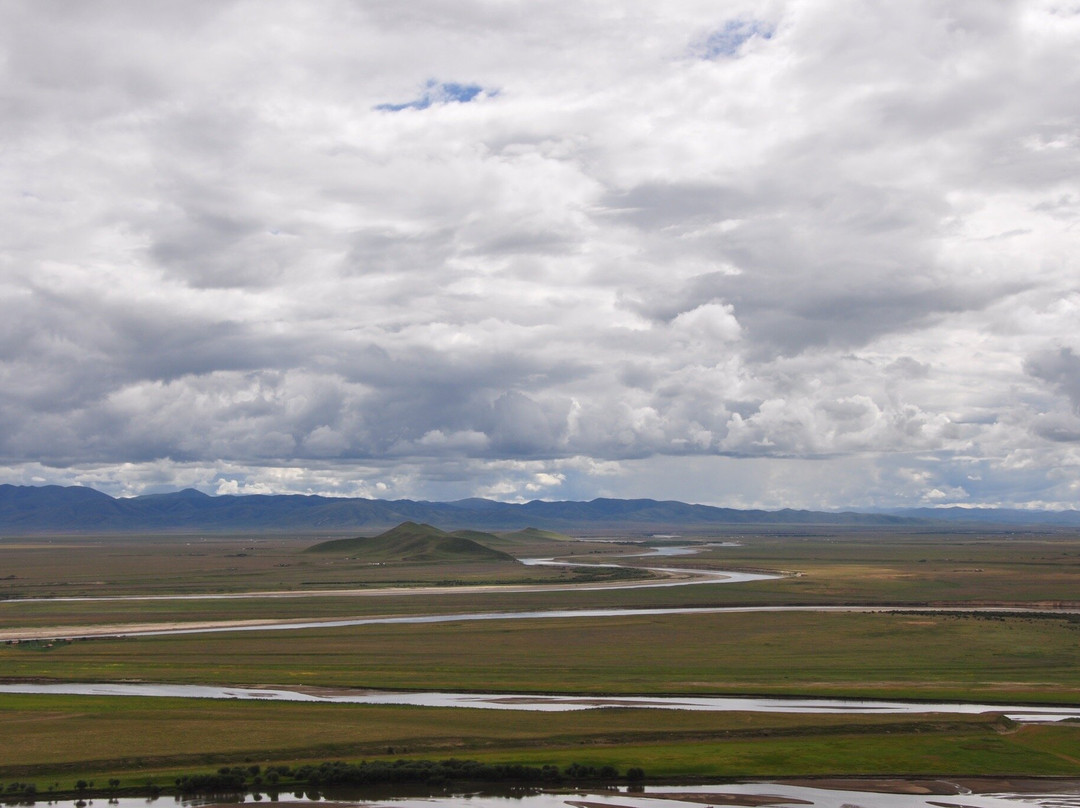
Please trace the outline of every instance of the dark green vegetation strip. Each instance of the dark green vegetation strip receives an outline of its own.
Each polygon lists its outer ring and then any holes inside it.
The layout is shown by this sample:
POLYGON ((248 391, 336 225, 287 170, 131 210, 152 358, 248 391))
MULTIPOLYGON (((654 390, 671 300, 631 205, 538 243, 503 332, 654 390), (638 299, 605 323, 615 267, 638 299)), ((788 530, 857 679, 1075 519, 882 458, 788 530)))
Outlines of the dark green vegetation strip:
POLYGON ((161 786, 155 781, 120 789, 124 781, 117 777, 95 780, 77 779, 72 790, 60 790, 60 783, 54 780, 42 794, 35 782, 14 781, 0 792, 0 802, 30 804, 39 796, 50 800, 71 797, 79 799, 108 798, 139 792, 154 798, 164 792, 190 797, 199 794, 216 797, 267 792, 275 802, 282 792, 304 793, 314 798, 324 789, 339 791, 344 788, 418 786, 436 788, 457 783, 488 784, 505 783, 549 787, 576 784, 608 787, 620 781, 634 783, 642 781, 646 775, 640 767, 631 767, 624 775, 611 765, 597 766, 575 763, 562 768, 553 765, 533 766, 511 763, 483 763, 478 761, 451 758, 442 760, 347 761, 325 761, 319 764, 305 764, 294 767, 287 764, 263 766, 259 764, 220 767, 217 771, 183 774, 176 777, 171 785, 161 786))
POLYGON ((634 782, 644 780, 644 771, 639 767, 631 767, 624 776, 611 765, 594 766, 575 763, 562 768, 550 765, 533 766, 511 763, 489 763, 452 758, 440 761, 425 760, 367 761, 352 763, 341 761, 327 761, 318 765, 308 764, 294 768, 287 765, 270 766, 264 771, 259 765, 223 767, 215 773, 187 775, 175 779, 176 790, 182 794, 218 794, 277 789, 283 784, 309 789, 412 784, 435 786, 456 782, 555 785, 566 783, 613 783, 621 779, 634 782))

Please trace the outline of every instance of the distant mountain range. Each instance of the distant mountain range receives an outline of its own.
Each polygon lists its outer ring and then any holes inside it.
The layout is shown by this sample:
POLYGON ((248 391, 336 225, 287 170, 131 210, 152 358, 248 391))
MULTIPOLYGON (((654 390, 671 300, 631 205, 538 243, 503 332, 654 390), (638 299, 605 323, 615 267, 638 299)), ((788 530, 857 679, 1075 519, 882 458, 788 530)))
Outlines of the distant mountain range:
POLYGON ((607 499, 513 504, 475 498, 449 502, 368 499, 294 495, 211 496, 192 490, 119 499, 87 487, 19 486, 0 484, 0 534, 55 532, 208 531, 333 531, 385 529, 406 521, 427 523, 448 530, 463 528, 510 530, 532 527, 561 531, 620 529, 640 531, 751 525, 915 526, 938 522, 1080 525, 1080 512, 997 511, 989 509, 921 509, 884 513, 828 512, 786 509, 774 511, 723 508, 672 501, 607 499))
POLYGON ((1072 527, 1080 527, 1080 510, 1045 510, 963 507, 950 507, 946 508, 922 508, 894 509, 884 512, 889 514, 913 519, 968 524, 1025 525, 1038 525, 1072 527))

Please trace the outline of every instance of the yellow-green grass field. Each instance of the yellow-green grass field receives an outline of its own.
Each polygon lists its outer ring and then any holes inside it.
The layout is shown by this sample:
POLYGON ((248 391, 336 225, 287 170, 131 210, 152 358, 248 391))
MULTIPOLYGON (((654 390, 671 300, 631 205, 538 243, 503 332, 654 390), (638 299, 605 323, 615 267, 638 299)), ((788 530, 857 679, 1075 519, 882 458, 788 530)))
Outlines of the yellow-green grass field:
POLYGON ((940 534, 925 535, 883 532, 871 534, 799 537, 747 536, 742 547, 722 547, 680 560, 678 566, 731 564, 734 568, 759 568, 795 571, 800 574, 770 586, 770 582, 747 585, 745 591, 724 593, 730 597, 772 597, 776 602, 931 603, 975 604, 1036 602, 1080 603, 1080 536, 1065 531, 1017 535, 1011 534, 970 535, 940 534))
POLYGON ((879 614, 795 612, 632 616, 410 624, 84 640, 46 648, 28 643, 0 646, 0 677, 90 681, 144 680, 168 682, 303 685, 517 692, 774 694, 1080 703, 1080 617, 996 617, 942 614, 879 614))
MULTIPOLYGON (((315 536, 265 538, 256 535, 202 538, 122 536, 2 539, 0 545, 0 598, 211 593, 392 586, 411 586, 551 582, 580 580, 582 572, 552 567, 527 567, 513 561, 489 560, 429 564, 421 563, 372 561, 352 554, 316 554, 302 552, 320 539, 315 536)), ((574 542, 570 552, 583 558, 610 552, 612 546, 574 542)), ((539 542, 533 552, 568 552, 563 543, 539 542)), ((602 574, 619 576, 618 570, 602 574)))

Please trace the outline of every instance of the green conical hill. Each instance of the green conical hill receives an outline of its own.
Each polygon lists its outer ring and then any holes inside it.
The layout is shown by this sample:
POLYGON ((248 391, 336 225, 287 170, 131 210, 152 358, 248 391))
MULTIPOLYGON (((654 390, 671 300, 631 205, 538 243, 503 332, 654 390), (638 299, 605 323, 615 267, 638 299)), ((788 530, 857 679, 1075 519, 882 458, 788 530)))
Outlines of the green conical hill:
POLYGON ((418 562, 481 561, 516 561, 512 556, 485 546, 472 538, 492 535, 471 531, 462 531, 458 533, 448 533, 430 525, 407 522, 374 537, 361 537, 328 541, 310 547, 304 552, 325 553, 348 553, 367 560, 386 562, 401 561, 418 562))

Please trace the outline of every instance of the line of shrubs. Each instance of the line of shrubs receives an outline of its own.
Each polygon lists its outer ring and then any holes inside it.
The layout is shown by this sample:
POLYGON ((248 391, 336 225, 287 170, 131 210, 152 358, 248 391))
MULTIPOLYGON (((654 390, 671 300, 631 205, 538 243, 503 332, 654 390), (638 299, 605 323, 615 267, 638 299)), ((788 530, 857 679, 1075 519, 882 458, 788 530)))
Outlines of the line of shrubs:
POLYGON ((25 796, 29 797, 37 794, 37 788, 36 783, 11 782, 4 788, 0 783, 0 794, 4 794, 10 796, 25 796))
MULTIPOLYGON (((180 793, 231 793, 249 790, 276 790, 284 779, 291 786, 313 787, 358 786, 389 784, 420 784, 435 785, 456 781, 540 783, 553 784, 565 781, 610 781, 621 779, 618 770, 612 766, 597 767, 575 763, 562 769, 549 765, 535 767, 518 764, 489 764, 469 760, 449 759, 440 761, 418 760, 377 761, 354 763, 331 761, 316 765, 305 765, 294 768, 287 766, 271 766, 262 771, 259 766, 237 767, 223 767, 215 773, 186 775, 176 779, 175 784, 180 793)), ((645 775, 641 768, 634 767, 627 770, 624 780, 641 781, 645 775)))

